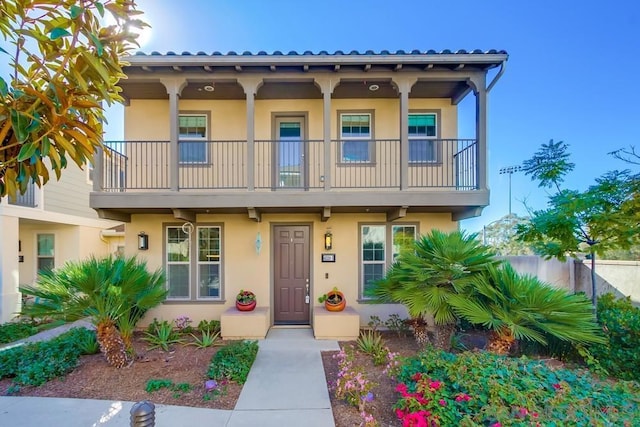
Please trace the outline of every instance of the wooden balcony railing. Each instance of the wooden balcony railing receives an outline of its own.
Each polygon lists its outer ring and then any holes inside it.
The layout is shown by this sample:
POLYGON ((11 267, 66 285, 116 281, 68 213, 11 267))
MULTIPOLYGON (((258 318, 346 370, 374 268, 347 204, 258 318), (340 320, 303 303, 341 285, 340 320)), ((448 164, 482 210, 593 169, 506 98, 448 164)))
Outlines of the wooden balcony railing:
POLYGON ((303 189, 307 190, 346 189, 400 189, 402 173, 406 174, 408 187, 427 189, 474 190, 478 188, 478 152, 476 139, 437 139, 409 140, 407 167, 403 169, 401 159, 401 148, 399 139, 372 140, 332 140, 327 148, 322 140, 258 140, 253 142, 253 152, 249 153, 247 141, 180 141, 178 148, 178 159, 170 160, 170 141, 125 141, 105 143, 102 165, 102 191, 170 190, 171 161, 178 161, 178 188, 182 190, 248 190, 251 178, 255 190, 303 189))

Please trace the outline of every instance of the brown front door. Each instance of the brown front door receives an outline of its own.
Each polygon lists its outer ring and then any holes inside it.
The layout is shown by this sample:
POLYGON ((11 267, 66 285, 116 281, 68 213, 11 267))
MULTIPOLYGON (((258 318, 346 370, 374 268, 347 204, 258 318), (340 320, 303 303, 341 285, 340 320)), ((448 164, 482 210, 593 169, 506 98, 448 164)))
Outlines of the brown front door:
POLYGON ((306 225, 296 226, 274 226, 274 233, 274 320, 274 324, 309 324, 310 290, 310 245, 309 241, 310 227, 306 225))

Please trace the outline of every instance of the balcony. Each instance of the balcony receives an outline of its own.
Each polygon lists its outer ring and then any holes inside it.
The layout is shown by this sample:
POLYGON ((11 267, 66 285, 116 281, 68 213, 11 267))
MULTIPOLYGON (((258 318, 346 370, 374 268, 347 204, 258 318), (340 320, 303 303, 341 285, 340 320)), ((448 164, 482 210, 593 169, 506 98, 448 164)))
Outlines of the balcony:
MULTIPOLYGON (((268 191, 293 190, 320 191, 351 190, 364 191, 401 190, 402 177, 400 140, 387 139, 368 141, 331 141, 328 147, 320 140, 287 141, 259 140, 254 142, 253 162, 250 159, 246 141, 191 141, 178 143, 178 190, 268 191)), ((431 139, 410 142, 407 176, 407 187, 414 190, 453 191, 465 191, 478 190, 477 179, 477 142, 472 139, 431 139)), ((170 191, 170 176, 172 168, 169 141, 125 141, 107 143, 102 162, 103 168, 101 192, 170 191)))
POLYGON ((326 143, 321 140, 257 140, 250 144, 246 141, 181 141, 174 148, 169 141, 131 141, 107 142, 102 155, 96 159, 94 191, 91 195, 91 206, 104 218, 129 222, 131 213, 172 213, 180 219, 195 218, 196 213, 237 213, 248 210, 250 218, 260 221, 260 212, 320 212, 324 221, 334 212, 385 212, 389 220, 404 216, 408 208, 415 212, 449 212, 456 220, 477 214, 489 201, 488 190, 479 186, 478 145, 476 139, 435 139, 411 140, 406 150, 407 161, 401 162, 403 151, 399 139, 364 140, 331 140, 326 143))
POLYGON ((34 208, 38 207, 39 201, 39 190, 36 185, 32 183, 28 185, 27 190, 24 194, 19 194, 14 198, 9 198, 8 203, 12 205, 24 207, 34 208))

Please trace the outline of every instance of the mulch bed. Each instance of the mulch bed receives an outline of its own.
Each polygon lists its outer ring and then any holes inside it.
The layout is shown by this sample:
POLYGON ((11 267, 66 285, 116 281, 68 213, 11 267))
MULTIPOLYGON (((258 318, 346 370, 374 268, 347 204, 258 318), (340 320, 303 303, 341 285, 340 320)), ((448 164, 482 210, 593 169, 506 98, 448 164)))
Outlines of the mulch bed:
MULTIPOLYGON (((367 404, 367 409, 375 418, 381 426, 400 426, 401 424, 392 409, 400 395, 395 391, 396 383, 383 373, 384 365, 378 366, 374 365, 371 356, 357 352, 355 362, 363 367, 368 379, 378 384, 373 390, 374 400, 367 404)), ((336 399, 331 386, 329 391, 336 427, 350 427, 362 425, 362 419, 357 409, 344 401, 336 399)), ((420 348, 411 334, 404 337, 399 337, 394 333, 386 332, 382 332, 386 346, 393 352, 397 352, 404 357, 415 355, 420 348)), ((334 383, 339 370, 337 360, 332 357, 338 352, 323 352, 322 357, 327 381, 330 385, 334 383)), ((355 347, 355 342, 339 342, 341 348, 351 345, 355 347)))
MULTIPOLYGON (((51 381, 39 387, 23 387, 14 395, 23 396, 56 397, 134 401, 149 400, 156 404, 187 406, 229 410, 233 409, 243 387, 235 383, 227 383, 220 395, 210 400, 202 399, 205 393, 204 382, 208 379, 206 375, 212 357, 221 346, 200 349, 194 346, 176 345, 171 347, 169 353, 158 349, 148 350, 146 342, 137 335, 134 341, 134 346, 137 356, 135 362, 129 366, 119 369, 109 366, 101 354, 81 356, 78 367, 63 378, 51 381), (145 391, 147 381, 153 379, 168 379, 177 384, 186 383, 193 387, 190 391, 177 393, 166 388, 150 393, 145 391)), ((11 379, 2 379, 0 383, 0 395, 6 395, 8 388, 12 385, 11 379)))

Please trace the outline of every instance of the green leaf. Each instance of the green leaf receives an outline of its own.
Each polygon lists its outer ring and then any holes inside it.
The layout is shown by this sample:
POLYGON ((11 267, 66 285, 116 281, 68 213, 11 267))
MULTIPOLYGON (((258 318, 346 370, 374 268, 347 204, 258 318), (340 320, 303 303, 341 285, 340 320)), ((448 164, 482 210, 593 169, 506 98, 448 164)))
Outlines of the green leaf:
POLYGON ((49 138, 46 136, 45 135, 42 139, 42 147, 41 151, 43 156, 48 156, 49 152, 51 146, 49 138))
POLYGON ((96 48, 98 56, 102 56, 104 51, 103 46, 101 42, 95 34, 91 33, 89 36, 93 43, 96 48))
POLYGON ((11 117, 12 127, 14 131, 17 141, 21 143, 27 140, 29 134, 27 130, 29 123, 30 119, 19 111, 15 110, 11 110, 11 117))
POLYGON ((8 94, 8 86, 4 79, 3 80, 0 76, 0 95, 3 95, 1 96, 6 97, 8 94))
POLYGON ((33 143, 27 143, 23 144, 18 155, 18 161, 21 162, 31 157, 35 152, 37 148, 37 145, 33 143))
POLYGON ((61 37, 68 36, 72 35, 65 29, 60 27, 56 27, 51 30, 50 34, 50 38, 51 40, 55 40, 61 37))
POLYGON ((81 15, 84 11, 84 9, 76 5, 72 5, 70 8, 70 15, 72 19, 75 19, 81 15))
POLYGON ((96 8, 101 17, 105 16, 104 15, 104 7, 102 3, 98 2, 96 2, 95 5, 96 8))
POLYGON ((0 48, 0 52, 2 52, 8 54, 9 54, 6 50, 1 47, 0 48))

